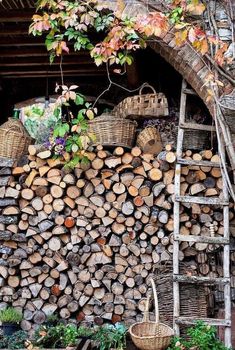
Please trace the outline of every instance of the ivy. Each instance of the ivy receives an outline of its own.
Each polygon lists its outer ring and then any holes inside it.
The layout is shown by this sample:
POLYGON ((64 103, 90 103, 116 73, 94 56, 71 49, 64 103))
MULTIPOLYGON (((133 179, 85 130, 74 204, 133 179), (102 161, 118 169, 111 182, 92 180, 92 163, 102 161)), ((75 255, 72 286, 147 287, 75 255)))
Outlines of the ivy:
POLYGON ((201 0, 172 0, 165 3, 166 11, 151 11, 145 15, 139 14, 132 18, 128 18, 123 10, 125 5, 123 0, 118 0, 118 11, 113 11, 107 8, 107 4, 97 0, 74 1, 64 0, 38 0, 38 13, 33 16, 33 20, 29 30, 33 35, 42 35, 43 32, 48 33, 46 40, 46 46, 51 55, 50 59, 52 62, 55 56, 59 56, 64 52, 68 53, 69 49, 67 43, 71 42, 75 51, 83 50, 88 50, 97 65, 108 62, 110 64, 119 64, 123 65, 132 63, 131 52, 146 46, 148 40, 154 38, 161 38, 173 25, 177 45, 184 45, 188 40, 196 50, 204 56, 209 50, 209 43, 213 46, 216 51, 214 59, 221 67, 225 61, 224 53, 227 51, 227 45, 213 37, 209 36, 202 30, 198 24, 195 25, 191 18, 197 16, 201 16, 206 8, 201 0), (91 35, 94 31, 102 34, 102 39, 96 44, 91 35), (120 52, 123 56, 120 58, 120 52))

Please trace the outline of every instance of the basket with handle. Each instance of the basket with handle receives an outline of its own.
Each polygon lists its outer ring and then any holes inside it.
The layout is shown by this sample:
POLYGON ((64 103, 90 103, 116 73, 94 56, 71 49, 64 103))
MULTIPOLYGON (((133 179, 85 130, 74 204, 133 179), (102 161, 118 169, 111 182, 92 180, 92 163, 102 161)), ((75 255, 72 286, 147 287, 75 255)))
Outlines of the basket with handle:
POLYGON ((132 340, 136 347, 142 350, 164 350, 170 345, 171 339, 174 334, 173 329, 168 326, 164 324, 159 322, 159 316, 158 301, 156 289, 153 279, 151 279, 151 283, 153 291, 155 308, 155 322, 149 321, 149 296, 147 299, 145 311, 143 321, 136 323, 131 326, 129 330, 132 340))
POLYGON ((32 138, 29 135, 21 122, 17 119, 9 118, 8 121, 1 125, 0 130, 0 141, 1 139, 0 148, 0 157, 11 158, 17 160, 23 155, 27 153, 28 147, 30 144, 34 143, 32 138))
POLYGON ((162 142, 161 140, 161 136, 158 130, 153 126, 147 126, 140 132, 137 138, 137 145, 142 149, 144 153, 157 154, 161 152, 163 148, 162 142))
POLYGON ((142 117, 145 118, 151 118, 165 116, 169 115, 168 102, 166 97, 162 92, 157 93, 153 87, 145 82, 139 91, 139 95, 128 97, 122 101, 114 108, 114 112, 116 116, 124 118, 131 116, 132 119, 138 119, 142 117), (152 90, 152 92, 147 94, 143 94, 143 88, 148 88, 152 90))

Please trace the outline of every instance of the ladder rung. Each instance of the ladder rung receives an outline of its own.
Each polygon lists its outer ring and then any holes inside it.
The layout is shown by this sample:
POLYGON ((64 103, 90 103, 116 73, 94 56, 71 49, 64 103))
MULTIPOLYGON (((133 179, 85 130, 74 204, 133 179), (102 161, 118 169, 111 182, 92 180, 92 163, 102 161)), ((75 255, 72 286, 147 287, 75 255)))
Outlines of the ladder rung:
POLYGON ((220 168, 220 163, 213 162, 207 161, 202 161, 204 160, 199 161, 183 159, 182 158, 178 158, 177 161, 178 164, 185 165, 194 166, 198 166, 213 167, 220 168))
POLYGON ((205 236, 187 235, 175 235, 174 237, 176 241, 187 242, 201 243, 216 244, 221 244, 225 245, 230 243, 229 239, 222 237, 209 237, 205 236))
POLYGON ((230 282, 230 278, 217 278, 201 276, 191 276, 179 275, 175 275, 174 277, 173 275, 173 280, 178 282, 185 283, 185 282, 192 283, 199 283, 216 284, 229 284, 230 282))
POLYGON ((205 322, 207 324, 217 326, 225 326, 229 327, 231 326, 231 322, 230 320, 222 319, 203 318, 195 318, 195 319, 191 317, 177 317, 175 321, 176 323, 186 325, 190 325, 194 324, 199 321, 205 322))
POLYGON ((194 90, 189 88, 185 88, 185 90, 184 88, 182 92, 185 94, 191 95, 195 95, 198 96, 198 95, 194 90))
POLYGON ((185 123, 181 123, 180 122, 179 127, 183 129, 186 129, 199 130, 212 132, 210 131, 216 131, 215 127, 208 125, 199 124, 186 122, 185 123))
POLYGON ((188 196, 182 196, 176 195, 175 197, 175 201, 179 202, 188 203, 192 203, 206 205, 215 205, 228 206, 230 202, 226 202, 221 199, 222 198, 216 197, 206 197, 188 196))

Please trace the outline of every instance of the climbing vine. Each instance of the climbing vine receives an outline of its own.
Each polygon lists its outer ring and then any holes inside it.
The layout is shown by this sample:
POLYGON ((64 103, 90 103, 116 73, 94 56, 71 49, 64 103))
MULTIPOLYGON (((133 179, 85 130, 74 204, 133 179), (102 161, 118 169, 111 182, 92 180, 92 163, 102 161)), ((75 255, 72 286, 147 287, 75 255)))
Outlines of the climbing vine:
POLYGON ((131 53, 138 49, 146 47, 148 40, 152 40, 161 38, 169 32, 174 33, 176 44, 180 46, 188 42, 202 55, 209 53, 209 45, 214 47, 214 59, 220 67, 224 65, 226 58, 224 54, 228 49, 227 44, 221 41, 217 38, 206 34, 200 25, 201 21, 201 17, 206 9, 205 5, 199 0, 175 0, 163 1, 164 7, 164 11, 158 11, 150 7, 143 13, 133 16, 128 15, 125 11, 125 5, 124 0, 117 0, 115 10, 111 10, 110 7, 114 2, 94 0, 38 0, 37 14, 33 15, 33 21, 30 27, 30 33, 37 35, 47 34, 45 42, 47 49, 50 53, 51 62, 56 57, 68 52, 73 48, 75 51, 84 50, 88 50, 97 65, 104 63, 113 64, 131 64, 133 60, 131 53))

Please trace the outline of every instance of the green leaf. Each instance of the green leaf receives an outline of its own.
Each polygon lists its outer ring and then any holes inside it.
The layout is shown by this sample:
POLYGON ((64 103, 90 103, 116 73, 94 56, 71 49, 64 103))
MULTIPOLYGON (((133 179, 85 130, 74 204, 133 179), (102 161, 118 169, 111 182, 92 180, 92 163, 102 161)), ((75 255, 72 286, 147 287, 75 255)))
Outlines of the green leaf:
POLYGON ((83 105, 84 101, 84 97, 82 95, 78 94, 76 95, 75 104, 78 105, 83 105))

